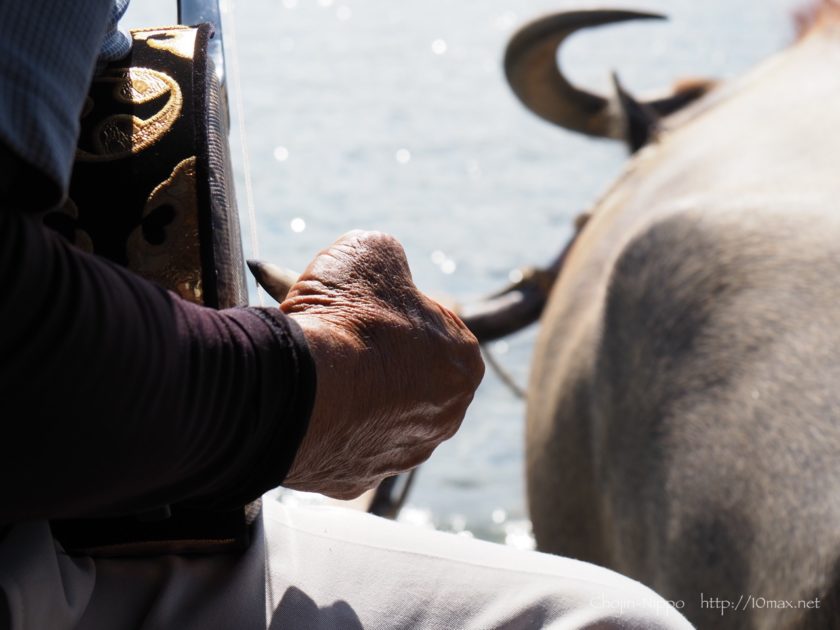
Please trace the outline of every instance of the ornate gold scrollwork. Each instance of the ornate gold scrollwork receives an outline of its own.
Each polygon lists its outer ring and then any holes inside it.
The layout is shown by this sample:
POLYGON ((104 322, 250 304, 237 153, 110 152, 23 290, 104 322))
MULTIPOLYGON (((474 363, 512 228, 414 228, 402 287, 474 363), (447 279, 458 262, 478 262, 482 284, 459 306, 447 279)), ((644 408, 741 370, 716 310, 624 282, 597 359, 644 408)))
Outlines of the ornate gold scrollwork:
POLYGON ((155 188, 149 197, 144 208, 140 225, 133 230, 128 239, 126 250, 129 268, 143 276, 176 291, 181 297, 200 304, 202 299, 201 265, 200 261, 196 174, 196 157, 189 157, 177 165, 169 178, 155 188))
POLYGON ((160 29, 141 29, 132 31, 135 41, 144 41, 151 47, 168 52, 182 58, 192 60, 194 56, 195 45, 197 32, 195 28, 184 26, 180 27, 170 27, 164 30, 160 29))
POLYGON ((168 94, 168 98, 163 107, 146 120, 130 114, 113 114, 94 126, 91 139, 94 152, 77 149, 76 160, 82 162, 113 161, 138 153, 152 145, 168 131, 180 115, 183 104, 182 92, 177 82, 165 73, 151 69, 137 68, 113 69, 93 81, 114 84, 113 98, 118 102, 134 105, 147 103, 168 94))

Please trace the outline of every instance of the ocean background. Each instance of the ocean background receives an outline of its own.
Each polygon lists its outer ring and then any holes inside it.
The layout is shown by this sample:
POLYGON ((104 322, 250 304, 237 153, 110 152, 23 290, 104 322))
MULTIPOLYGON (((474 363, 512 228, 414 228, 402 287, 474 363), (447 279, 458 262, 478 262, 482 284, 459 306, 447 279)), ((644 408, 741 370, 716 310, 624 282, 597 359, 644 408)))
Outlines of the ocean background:
MULTIPOLYGON (((246 255, 301 271, 317 251, 351 228, 377 229, 393 234, 404 244, 417 286, 439 299, 465 301, 500 289, 517 267, 548 263, 570 237, 572 218, 589 206, 620 171, 628 156, 620 144, 577 136, 543 122, 525 110, 508 89, 500 66, 506 42, 519 25, 548 12, 599 6, 668 13, 669 20, 632 23, 589 30, 568 40, 561 58, 566 73, 579 85, 606 92, 613 69, 634 94, 667 86, 676 78, 692 76, 733 77, 794 41, 793 14, 803 0, 650 0, 604 4, 550 0, 222 0, 232 109, 232 148, 246 255)), ((422 466, 400 520, 525 547, 532 545, 524 495, 523 460, 524 404, 489 369, 459 433, 422 466)), ((516 382, 525 386, 536 333, 536 325, 488 348, 516 382)), ((176 22, 175 0, 134 0, 123 27, 157 26, 176 22)), ((284 494, 282 501, 318 501, 307 495, 284 494)), ((252 290, 252 304, 262 298, 252 290)))

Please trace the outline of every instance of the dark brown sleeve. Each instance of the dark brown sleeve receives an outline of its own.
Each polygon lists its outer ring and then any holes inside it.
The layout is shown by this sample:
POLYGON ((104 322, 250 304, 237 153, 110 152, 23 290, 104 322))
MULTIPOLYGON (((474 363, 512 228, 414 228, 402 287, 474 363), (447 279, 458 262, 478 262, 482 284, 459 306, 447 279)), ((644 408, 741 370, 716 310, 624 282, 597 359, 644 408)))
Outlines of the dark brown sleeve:
POLYGON ((247 502, 283 481, 305 431, 315 394, 315 369, 300 328, 276 309, 243 308, 220 311, 198 307, 103 260, 82 253, 45 230, 30 216, 0 207, 0 523, 47 517, 67 517, 135 512, 187 499, 211 507, 229 507, 247 502))

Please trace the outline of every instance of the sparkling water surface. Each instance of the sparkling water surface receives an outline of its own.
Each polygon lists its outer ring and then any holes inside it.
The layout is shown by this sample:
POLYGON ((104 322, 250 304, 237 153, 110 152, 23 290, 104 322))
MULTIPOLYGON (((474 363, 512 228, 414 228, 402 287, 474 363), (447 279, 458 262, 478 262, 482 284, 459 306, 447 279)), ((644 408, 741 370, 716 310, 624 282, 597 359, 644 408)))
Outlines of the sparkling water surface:
MULTIPOLYGON (((547 263, 569 238, 573 216, 586 209, 620 170, 627 157, 622 145, 573 135, 543 122, 524 110, 506 86, 500 64, 507 39, 520 24, 547 12, 605 5, 538 0, 223 0, 230 89, 235 87, 232 144, 246 253, 300 271, 316 252, 348 229, 383 229, 404 243, 417 285, 434 297, 464 300, 499 289, 517 266, 547 263)), ((647 0, 633 4, 621 1, 608 6, 667 13, 671 19, 598 28, 570 39, 561 56, 567 73, 579 84, 606 91, 614 68, 634 93, 666 86, 675 78, 690 76, 734 76, 793 41, 793 13, 802 0, 647 0)), ((524 496, 523 459, 524 406, 489 369, 458 435, 440 447, 420 472, 401 520, 526 547, 532 546, 524 496)), ((490 346, 498 360, 518 383, 526 385, 536 327, 490 346)), ((175 22, 175 1, 134 0, 124 26, 151 26, 175 22)), ((309 496, 290 496, 284 500, 311 501, 309 496)))

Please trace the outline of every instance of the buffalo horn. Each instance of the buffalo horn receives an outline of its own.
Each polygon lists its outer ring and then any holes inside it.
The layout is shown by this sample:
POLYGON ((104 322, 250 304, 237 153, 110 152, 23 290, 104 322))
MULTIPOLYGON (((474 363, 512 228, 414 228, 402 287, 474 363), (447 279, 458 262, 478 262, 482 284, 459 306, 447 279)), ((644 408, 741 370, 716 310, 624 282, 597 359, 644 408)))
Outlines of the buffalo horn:
POLYGON ((290 289, 297 281, 299 274, 287 269, 265 262, 257 260, 248 260, 247 264, 257 283, 275 300, 279 303, 284 301, 290 289))
MULTIPOLYGON (((547 121, 586 135, 627 140, 627 120, 618 95, 608 98, 576 87, 567 80, 558 67, 557 51, 566 38, 580 29, 632 20, 665 19, 661 14, 622 10, 583 10, 550 15, 536 20, 521 28, 512 38, 507 47, 504 63, 506 77, 513 91, 527 108, 547 121)), ((641 102, 641 106, 661 117, 672 113, 704 94, 714 84, 709 80, 697 80, 678 88, 663 97, 641 102)))

